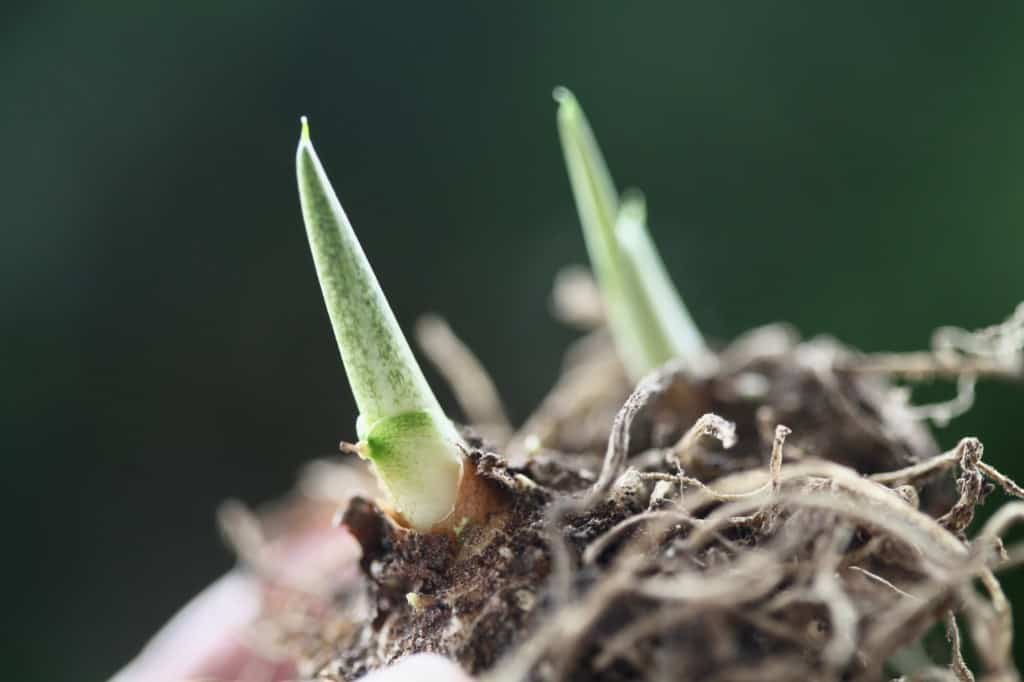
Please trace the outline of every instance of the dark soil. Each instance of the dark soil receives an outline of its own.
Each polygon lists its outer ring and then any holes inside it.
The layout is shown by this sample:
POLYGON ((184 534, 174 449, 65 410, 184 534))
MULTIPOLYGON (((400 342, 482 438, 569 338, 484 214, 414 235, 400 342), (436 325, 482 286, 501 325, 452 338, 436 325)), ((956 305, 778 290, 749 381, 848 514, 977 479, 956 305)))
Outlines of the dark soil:
POLYGON ((983 462, 981 443, 970 437, 943 454, 914 410, 894 391, 890 371, 861 371, 861 356, 829 339, 800 343, 786 327, 770 327, 754 331, 719 354, 716 371, 701 378, 669 366, 646 379, 631 393, 605 343, 593 339, 577 354, 550 398, 507 445, 473 441, 468 464, 505 499, 505 509, 482 523, 460 525, 453 535, 420 535, 398 527, 370 501, 355 497, 341 519, 363 546, 362 579, 351 594, 339 595, 333 617, 351 623, 308 657, 324 680, 350 680, 414 652, 438 652, 487 680, 793 680, 974 679, 961 657, 958 618, 968 624, 978 654, 974 665, 987 681, 1019 679, 1010 654, 1011 614, 991 569, 1006 561, 998 527, 986 526, 972 543, 964 537, 974 512, 996 483, 1013 495, 1022 491, 983 462), (933 661, 917 643, 936 628, 949 639, 946 652, 933 661))

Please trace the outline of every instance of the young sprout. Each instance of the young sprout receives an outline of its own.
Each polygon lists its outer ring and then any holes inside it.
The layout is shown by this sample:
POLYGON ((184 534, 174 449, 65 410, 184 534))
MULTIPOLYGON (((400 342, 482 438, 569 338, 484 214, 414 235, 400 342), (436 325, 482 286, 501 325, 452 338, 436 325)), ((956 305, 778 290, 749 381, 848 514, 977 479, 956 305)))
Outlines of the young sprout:
POLYGON ((650 235, 646 221, 646 203, 643 194, 637 190, 628 190, 624 193, 616 224, 616 236, 625 261, 642 288, 647 298, 651 301, 663 334, 673 345, 676 356, 687 360, 694 369, 700 368, 710 357, 703 338, 670 277, 650 235))
POLYGON ((370 462, 397 512, 415 530, 428 531, 453 513, 462 475, 461 438, 440 407, 410 349, 348 219, 332 187, 311 142, 307 122, 304 116, 296 160, 299 195, 303 216, 319 281, 346 373, 359 413, 356 426, 359 441, 355 450, 370 462))
POLYGON ((631 377, 637 379, 668 360, 679 358, 691 369, 699 371, 705 369, 709 356, 704 341, 667 274, 647 230, 645 203, 640 195, 629 195, 621 202, 594 135, 575 97, 566 88, 557 88, 554 93, 558 106, 557 120, 561 142, 590 260, 603 295, 609 326, 622 361, 631 377))

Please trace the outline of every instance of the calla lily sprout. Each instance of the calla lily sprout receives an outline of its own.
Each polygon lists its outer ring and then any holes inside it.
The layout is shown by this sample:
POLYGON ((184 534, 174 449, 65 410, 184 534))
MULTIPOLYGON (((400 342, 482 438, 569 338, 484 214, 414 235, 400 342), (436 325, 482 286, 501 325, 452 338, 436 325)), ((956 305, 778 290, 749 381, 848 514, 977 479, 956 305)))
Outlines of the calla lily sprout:
POLYGON ((557 88, 554 93, 558 106, 557 121, 561 142, 590 260, 604 300, 608 322, 619 355, 629 375, 635 380, 669 360, 679 359, 694 371, 703 371, 711 358, 703 339, 670 279, 647 229, 645 201, 639 193, 628 194, 621 201, 591 128, 576 98, 566 88, 557 88))
POLYGON ((651 304, 666 340, 673 348, 675 356, 686 359, 693 368, 699 369, 705 366, 710 356, 702 336, 671 279, 648 230, 646 219, 646 202, 642 193, 636 190, 628 190, 624 193, 616 225, 616 237, 626 262, 651 304))
POLYGON ((298 186, 303 216, 319 281, 348 380, 358 409, 356 452, 370 461, 393 506, 411 528, 428 531, 453 513, 462 475, 462 439, 441 408, 416 361, 311 142, 307 121, 303 116, 296 160, 298 186))

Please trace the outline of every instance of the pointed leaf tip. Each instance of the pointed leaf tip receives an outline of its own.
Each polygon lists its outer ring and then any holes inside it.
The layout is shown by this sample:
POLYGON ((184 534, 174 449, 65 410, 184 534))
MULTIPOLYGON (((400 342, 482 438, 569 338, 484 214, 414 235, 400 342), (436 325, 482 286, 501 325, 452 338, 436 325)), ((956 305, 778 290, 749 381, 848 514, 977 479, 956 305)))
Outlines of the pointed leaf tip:
POLYGON ((304 115, 300 117, 301 126, 300 141, 303 142, 310 142, 310 135, 308 122, 308 118, 304 115))
POLYGON ((559 86, 553 89, 552 96, 558 106, 558 118, 564 122, 574 121, 579 114, 580 110, 578 101, 571 91, 563 86, 559 86))
POLYGON ((646 200, 645 196, 641 190, 634 188, 630 188, 624 191, 620 203, 620 217, 624 217, 642 224, 647 220, 646 200))
POLYGON ((561 104, 575 101, 575 98, 570 90, 564 86, 559 85, 553 88, 552 95, 553 99, 558 103, 561 104))

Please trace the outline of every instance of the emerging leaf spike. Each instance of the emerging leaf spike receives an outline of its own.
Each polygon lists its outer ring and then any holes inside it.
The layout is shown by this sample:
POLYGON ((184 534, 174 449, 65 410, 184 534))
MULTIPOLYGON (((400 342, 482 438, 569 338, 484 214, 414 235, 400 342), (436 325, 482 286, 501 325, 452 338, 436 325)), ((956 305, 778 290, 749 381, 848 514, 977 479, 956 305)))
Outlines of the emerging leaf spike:
POLYGON ((623 215, 617 191, 595 137, 576 98, 566 88, 557 88, 554 93, 558 106, 557 123, 571 185, 574 194, 588 252, 605 304, 609 326, 621 359, 631 377, 637 380, 654 368, 674 358, 680 358, 695 370, 704 365, 708 357, 700 334, 671 284, 647 232, 644 203, 632 198, 625 203, 623 215), (624 224, 621 231, 629 244, 622 244, 619 226, 620 220, 624 224), (660 270, 653 273, 650 266, 655 262, 660 270))
POLYGON ((361 452, 365 452, 397 510, 413 529, 428 530, 449 515, 454 507, 462 473, 461 438, 438 404, 387 302, 361 246, 312 145, 307 121, 304 116, 296 161, 299 193, 303 216, 321 288, 342 359, 359 412, 357 427, 361 452))
POLYGON ((707 364, 713 360, 702 336, 671 279, 647 229, 646 202, 642 193, 636 190, 628 190, 624 193, 616 227, 616 236, 625 258, 653 307, 664 338, 672 345, 674 354, 686 360, 691 368, 699 372, 708 369, 707 364))
POLYGON ((618 195, 612 178, 587 120, 574 95, 566 87, 555 88, 554 97, 559 104, 558 115, 559 131, 574 193, 577 197, 577 208, 584 226, 584 234, 592 258, 596 255, 605 260, 613 258, 613 227, 618 211, 618 195))

